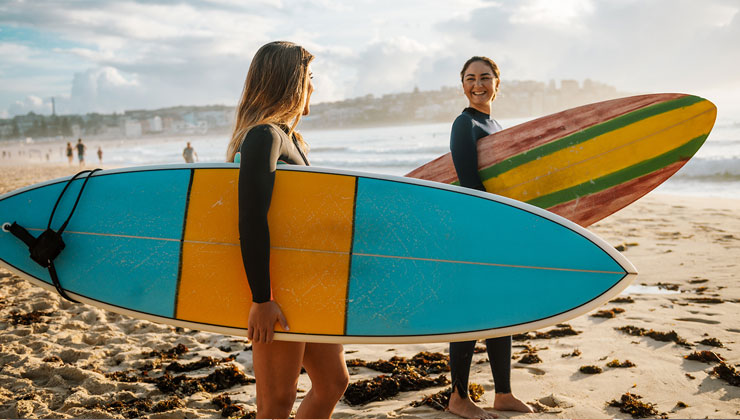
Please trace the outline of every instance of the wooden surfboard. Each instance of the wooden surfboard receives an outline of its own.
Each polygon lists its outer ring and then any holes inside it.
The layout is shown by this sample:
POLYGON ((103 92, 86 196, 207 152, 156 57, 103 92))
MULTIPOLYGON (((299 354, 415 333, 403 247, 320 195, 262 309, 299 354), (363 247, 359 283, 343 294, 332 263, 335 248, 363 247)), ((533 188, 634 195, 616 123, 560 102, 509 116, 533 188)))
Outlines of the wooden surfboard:
MULTIPOLYGON (((676 172, 693 156, 709 135, 716 118, 716 106, 709 101, 696 96, 681 94, 651 94, 612 100, 586 105, 536 119, 501 131, 478 141, 479 174, 487 191, 525 202, 549 210, 583 226, 587 226, 612 214, 648 193, 676 172)), ((453 184, 459 182, 449 153, 410 172, 405 176, 453 184)))
MULTIPOLYGON (((271 240, 271 270, 273 294, 289 321, 291 332, 277 331, 278 340, 350 343, 406 343, 463 340, 512 334, 559 323, 598 307, 625 288, 637 272, 628 260, 603 240, 570 221, 536 207, 513 200, 455 186, 407 178, 281 164, 278 170, 269 217, 271 240)), ((242 262, 238 236, 238 165, 225 163, 139 167, 100 171, 91 176, 63 236, 66 247, 54 261, 62 287, 75 300, 134 317, 219 333, 245 335, 251 297, 242 262)), ((68 178, 38 184, 0 196, 0 224, 16 222, 36 236, 45 229, 52 209, 68 178)), ((0 231, 0 264, 38 285, 53 290, 48 271, 32 261, 24 243, 6 231, 0 231)), ((56 230, 70 212, 83 182, 74 180, 57 208, 52 226, 56 230)))

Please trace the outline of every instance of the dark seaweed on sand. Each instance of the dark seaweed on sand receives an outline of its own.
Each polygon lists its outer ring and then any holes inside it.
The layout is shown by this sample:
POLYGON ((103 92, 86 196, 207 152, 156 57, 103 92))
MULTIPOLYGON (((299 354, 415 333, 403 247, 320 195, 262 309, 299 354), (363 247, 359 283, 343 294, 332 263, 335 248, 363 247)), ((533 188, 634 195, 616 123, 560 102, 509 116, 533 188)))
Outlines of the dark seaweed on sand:
POLYGON ((592 317, 607 318, 615 318, 617 314, 619 314, 625 312, 625 310, 624 309, 615 307, 607 310, 601 310, 593 314, 591 314, 592 317))
POLYGON ((646 336, 662 342, 671 342, 687 347, 692 347, 686 340, 679 336, 676 332, 672 330, 668 333, 651 330, 646 330, 646 329, 633 326, 624 326, 615 329, 633 336, 646 336))
POLYGON ((546 339, 577 335, 581 332, 575 330, 568 324, 559 324, 555 326, 557 327, 548 331, 542 332, 530 332, 522 334, 518 334, 513 336, 513 340, 518 341, 522 341, 532 339, 546 339))
POLYGON ((701 344, 709 346, 723 348, 724 346, 723 344, 719 339, 711 337, 707 338, 700 341, 699 344, 701 344))
POLYGON ((726 302, 722 299, 718 298, 700 297, 702 298, 687 298, 687 300, 693 302, 693 303, 714 304, 718 304, 726 302))
POLYGON ((247 377, 239 368, 234 365, 228 365, 228 366, 217 370, 203 378, 191 378, 186 375, 182 375, 173 377, 166 373, 162 376, 157 378, 147 378, 144 382, 154 383, 161 392, 166 393, 178 393, 184 395, 191 395, 197 392, 214 392, 230 388, 237 385, 244 385, 255 383, 255 379, 247 377))
POLYGON ((184 365, 176 361, 169 364, 165 369, 167 371, 171 371, 180 373, 185 372, 193 371, 201 369, 215 366, 219 364, 233 361, 235 357, 229 357, 220 359, 216 359, 212 357, 203 357, 199 360, 195 362, 188 363, 184 365))
POLYGON ((587 365, 585 366, 581 366, 579 369, 580 372, 586 374, 598 374, 603 372, 602 368, 592 365, 587 365))
POLYGON ((624 368, 635 367, 636 365, 632 362, 629 360, 625 360, 624 362, 620 362, 617 358, 606 364, 607 367, 616 368, 624 368))
POLYGON ((684 356, 685 359, 690 360, 698 361, 709 364, 714 363, 721 362, 725 360, 723 357, 718 354, 711 351, 704 350, 702 351, 695 351, 688 355, 684 356))
POLYGON ((222 410, 221 415, 222 418, 233 418, 252 419, 256 418, 256 411, 248 411, 243 407, 233 403, 231 399, 228 395, 222 394, 212 399, 211 402, 212 403, 222 410))
MULTIPOLYGON (((412 402, 410 405, 414 407, 418 407, 422 405, 428 406, 440 411, 445 411, 449 404, 449 400, 452 392, 451 388, 447 388, 447 389, 425 397, 421 400, 412 402)), ((484 392, 483 387, 475 383, 470 383, 468 388, 470 397, 473 402, 479 402, 484 392)))
POLYGON ((621 396, 620 401, 612 400, 609 404, 609 406, 620 408, 620 411, 629 414, 634 418, 643 418, 655 416, 659 414, 655 408, 654 404, 640 401, 641 396, 634 394, 626 393, 621 396))
POLYGON ((117 372, 110 372, 104 374, 106 378, 119 382, 129 383, 133 383, 142 381, 142 378, 138 377, 134 375, 130 375, 131 371, 119 371, 117 372))
POLYGON ((531 353, 527 353, 518 361, 521 363, 527 364, 531 364, 542 363, 542 359, 535 353, 533 352, 529 352, 531 353))
POLYGON ((721 379, 725 380, 731 385, 740 387, 740 372, 737 371, 734 366, 729 365, 724 362, 720 362, 718 366, 713 369, 712 374, 717 376, 721 379))
POLYGON ((15 326, 20 325, 30 325, 45 322, 40 318, 49 316, 53 313, 51 312, 31 311, 33 312, 22 314, 24 313, 14 312, 10 314, 6 320, 15 326))
POLYGON ((179 358, 182 354, 186 353, 190 350, 182 344, 178 344, 178 345, 168 350, 162 351, 158 351, 144 352, 143 355, 150 357, 158 357, 162 359, 175 359, 179 358))
POLYGON ((366 367, 384 373, 393 373, 398 370, 402 371, 411 367, 415 368, 426 374, 446 372, 450 371, 448 362, 449 356, 439 353, 421 352, 408 359, 404 357, 394 356, 388 360, 380 360, 373 362, 369 362, 359 359, 351 359, 346 361, 347 367, 366 367))
POLYGON ((366 404, 370 402, 384 400, 392 397, 401 392, 422 390, 426 388, 447 385, 451 382, 443 375, 433 378, 426 377, 426 374, 413 367, 409 367, 405 369, 398 369, 391 375, 381 375, 369 380, 358 381, 350 384, 344 394, 345 399, 349 405, 355 405, 366 404))
POLYGON ((614 299, 611 300, 610 303, 633 303, 635 302, 633 298, 629 296, 625 296, 627 297, 618 297, 614 299))
POLYGON ((152 412, 153 404, 152 400, 148 398, 135 398, 127 401, 117 400, 113 401, 107 404, 102 405, 99 403, 85 406, 86 409, 91 410, 97 409, 104 410, 111 413, 119 414, 126 418, 142 418, 148 413, 152 412))
POLYGON ((142 418, 148 413, 159 413, 171 410, 185 406, 184 402, 176 397, 160 401, 155 404, 150 398, 135 398, 127 401, 117 400, 111 402, 107 404, 102 405, 98 403, 86 406, 85 409, 101 409, 111 413, 119 414, 126 418, 142 418))
POLYGON ((580 350, 576 348, 571 353, 567 353, 561 354, 562 359, 563 358, 570 357, 576 357, 581 355, 582 354, 580 350))

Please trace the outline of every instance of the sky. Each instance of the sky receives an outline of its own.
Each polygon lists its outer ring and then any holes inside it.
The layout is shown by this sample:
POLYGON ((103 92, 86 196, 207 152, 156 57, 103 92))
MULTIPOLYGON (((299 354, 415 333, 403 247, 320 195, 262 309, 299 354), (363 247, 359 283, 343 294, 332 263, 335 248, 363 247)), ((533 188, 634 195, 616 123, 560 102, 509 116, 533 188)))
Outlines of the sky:
POLYGON ((317 57, 312 65, 315 89, 313 103, 363 96, 458 86, 461 66, 472 54, 494 58, 501 70, 503 90, 507 80, 596 80, 633 93, 681 92, 703 96, 718 105, 720 119, 740 120, 740 0, 457 0, 348 0, 148 0, 0 0, 0 119, 33 112, 51 114, 51 98, 55 97, 57 114, 106 113, 181 105, 236 105, 252 57, 261 45, 274 40, 288 40, 303 45, 317 57))

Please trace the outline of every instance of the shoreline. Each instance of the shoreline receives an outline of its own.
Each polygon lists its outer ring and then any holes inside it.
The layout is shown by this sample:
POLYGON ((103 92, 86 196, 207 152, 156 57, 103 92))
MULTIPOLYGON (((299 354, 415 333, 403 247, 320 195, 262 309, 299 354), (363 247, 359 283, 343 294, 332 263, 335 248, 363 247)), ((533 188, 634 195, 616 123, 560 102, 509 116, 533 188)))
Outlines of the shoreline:
MULTIPOLYGON (((631 418, 630 414, 608 404, 627 394, 638 395, 649 417, 690 418, 737 418, 740 414, 740 388, 714 373, 721 363, 689 360, 684 357, 703 350, 722 356, 727 369, 740 370, 740 283, 740 199, 679 196, 652 192, 636 202, 588 228, 622 251, 635 265, 640 273, 632 285, 645 285, 650 291, 672 291, 677 293, 629 293, 630 301, 611 302, 568 323, 577 334, 538 339, 532 333, 515 339, 512 354, 512 389, 516 396, 538 408, 538 413, 495 412, 502 418, 631 418), (635 366, 607 367, 615 359, 622 365, 628 360, 635 366), (583 373, 581 367, 595 366, 601 373, 583 373)), ((90 306, 73 304, 0 268, 0 418, 122 418, 126 417, 169 418, 219 417, 248 415, 256 409, 250 346, 245 338, 193 331, 126 317, 90 306), (172 379, 184 375, 188 389, 165 383, 162 379, 166 372, 172 379), (208 385, 220 377, 228 387, 208 385)), ((413 403, 447 389, 450 385, 434 385, 423 389, 401 392, 384 399, 356 405, 343 398, 334 411, 334 418, 454 418, 452 413, 413 403)), ((350 369, 350 382, 360 389, 364 381, 392 375, 373 369, 371 362, 403 356, 408 361, 421 352, 446 356, 447 344, 418 344, 410 345, 345 345, 345 359, 357 359, 350 369)), ((75 165, 0 165, 0 195, 31 184, 74 174, 81 169, 75 165)), ((470 380, 482 387, 481 406, 492 411, 494 388, 485 352, 474 354, 470 380)), ((429 357, 414 369, 428 369, 427 378, 449 377, 449 372, 432 370, 433 362, 429 357)), ((311 386, 306 374, 299 376, 297 407, 311 386)))

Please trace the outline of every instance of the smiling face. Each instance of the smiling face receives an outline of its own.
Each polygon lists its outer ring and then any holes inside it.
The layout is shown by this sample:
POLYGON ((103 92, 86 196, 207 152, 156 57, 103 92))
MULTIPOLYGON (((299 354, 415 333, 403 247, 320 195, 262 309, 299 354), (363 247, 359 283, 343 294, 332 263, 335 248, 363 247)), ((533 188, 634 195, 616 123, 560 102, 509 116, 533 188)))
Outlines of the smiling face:
POLYGON ((496 95, 500 81, 495 75, 493 70, 485 61, 474 61, 468 65, 464 72, 462 81, 464 92, 469 101, 469 106, 486 114, 490 114, 490 106, 496 95))

